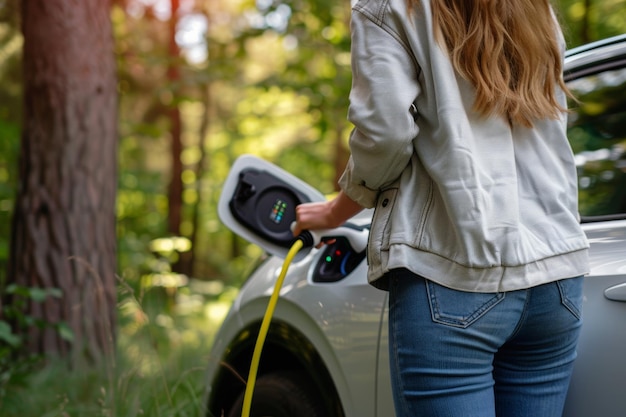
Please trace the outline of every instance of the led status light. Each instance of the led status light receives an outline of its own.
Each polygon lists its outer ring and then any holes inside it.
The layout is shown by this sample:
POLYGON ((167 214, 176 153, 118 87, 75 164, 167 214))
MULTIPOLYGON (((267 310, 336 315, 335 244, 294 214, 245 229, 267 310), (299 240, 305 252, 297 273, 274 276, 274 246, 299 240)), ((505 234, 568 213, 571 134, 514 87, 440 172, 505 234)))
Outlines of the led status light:
POLYGON ((273 206, 272 210, 270 214, 270 220, 277 224, 280 224, 287 208, 287 203, 281 200, 282 199, 277 199, 273 206))
POLYGON ((338 258, 341 257, 342 253, 342 251, 338 249, 333 252, 334 258, 332 255, 328 255, 324 258, 327 263, 331 263, 336 258, 334 257, 338 258))

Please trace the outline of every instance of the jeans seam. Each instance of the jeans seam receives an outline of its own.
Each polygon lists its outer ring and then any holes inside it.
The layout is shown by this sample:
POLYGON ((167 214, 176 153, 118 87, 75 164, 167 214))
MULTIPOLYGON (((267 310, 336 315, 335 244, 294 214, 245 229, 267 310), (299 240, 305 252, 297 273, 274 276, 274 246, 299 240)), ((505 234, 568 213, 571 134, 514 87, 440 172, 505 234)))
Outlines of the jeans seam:
POLYGON ((507 339, 507 342, 511 340, 516 337, 516 336, 522 328, 525 321, 528 315, 528 307, 531 301, 532 297, 532 290, 523 290, 526 294, 524 304, 518 321, 515 327, 507 339))
MULTIPOLYGON (((393 345, 394 365, 395 369, 392 375, 395 375, 395 382, 400 392, 404 393, 405 391, 402 377, 400 375, 401 368, 399 362, 397 339, 395 320, 389 320, 392 324, 393 340, 393 345)), ((401 407, 403 408, 403 412, 405 416, 410 416, 410 411, 406 399, 403 394, 401 397, 401 407)), ((398 278, 395 274, 390 277, 392 281, 391 285, 398 286, 398 278)), ((395 290, 397 294, 397 288, 395 290)), ((394 299, 394 305, 396 302, 394 299)))
POLYGON ((562 285, 564 285, 561 280, 556 282, 559 293, 561 300, 561 304, 566 308, 579 320, 581 319, 582 315, 580 311, 575 304, 571 301, 562 285))

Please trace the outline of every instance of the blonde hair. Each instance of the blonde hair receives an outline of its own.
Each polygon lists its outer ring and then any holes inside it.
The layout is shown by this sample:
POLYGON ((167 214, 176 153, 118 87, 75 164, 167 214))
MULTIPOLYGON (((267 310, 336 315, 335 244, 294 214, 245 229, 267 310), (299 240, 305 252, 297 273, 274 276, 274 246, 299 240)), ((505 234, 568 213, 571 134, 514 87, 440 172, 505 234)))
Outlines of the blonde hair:
MULTIPOLYGON (((562 78, 562 59, 559 41, 559 28, 548 0, 430 0, 434 24, 435 35, 440 43, 449 53, 454 67, 461 76, 471 82, 476 89, 474 108, 481 116, 496 114, 506 118, 509 123, 532 127, 534 121, 547 118, 556 119, 566 110, 559 104, 556 91, 559 87, 569 94, 562 78)), ((407 0, 408 7, 419 6, 420 0, 407 0)))

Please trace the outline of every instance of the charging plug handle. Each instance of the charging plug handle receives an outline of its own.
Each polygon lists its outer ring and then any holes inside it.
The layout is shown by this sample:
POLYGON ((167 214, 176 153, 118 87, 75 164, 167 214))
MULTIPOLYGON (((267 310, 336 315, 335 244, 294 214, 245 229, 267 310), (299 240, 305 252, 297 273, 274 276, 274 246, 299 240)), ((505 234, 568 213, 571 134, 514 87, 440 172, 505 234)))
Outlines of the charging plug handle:
MULTIPOLYGON (((346 223, 338 228, 330 229, 308 230, 303 231, 298 237, 298 239, 302 240, 304 247, 315 246, 326 240, 341 238, 345 238, 356 253, 361 253, 366 249, 368 240, 369 232, 366 228, 359 227, 350 223, 346 223)), ((292 230, 295 225, 295 221, 291 226, 292 230)))
POLYGON ((315 245, 316 245, 314 236, 313 235, 310 231, 306 230, 302 231, 297 237, 297 239, 301 240, 304 248, 311 247, 315 245))

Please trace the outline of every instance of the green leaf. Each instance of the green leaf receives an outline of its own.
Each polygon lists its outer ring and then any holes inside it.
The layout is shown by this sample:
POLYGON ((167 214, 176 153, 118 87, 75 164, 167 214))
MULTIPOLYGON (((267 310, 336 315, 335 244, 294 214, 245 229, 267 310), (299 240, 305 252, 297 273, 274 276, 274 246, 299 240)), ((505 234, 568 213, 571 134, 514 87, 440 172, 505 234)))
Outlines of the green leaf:
POLYGON ((21 286, 15 284, 11 284, 7 286, 6 291, 9 294, 13 294, 22 296, 27 297, 29 297, 29 290, 27 287, 21 286))
POLYGON ((0 321, 0 339, 4 341, 13 347, 18 347, 21 343, 21 338, 13 333, 10 325, 4 321, 0 321))
POLYGON ((69 342, 73 342, 74 340, 74 334, 70 327, 68 326, 66 322, 58 322, 56 326, 58 331, 61 338, 69 342))
POLYGON ((47 297, 48 293, 47 289, 32 287, 34 288, 29 288, 29 296, 33 301, 40 302, 44 301, 47 297))

